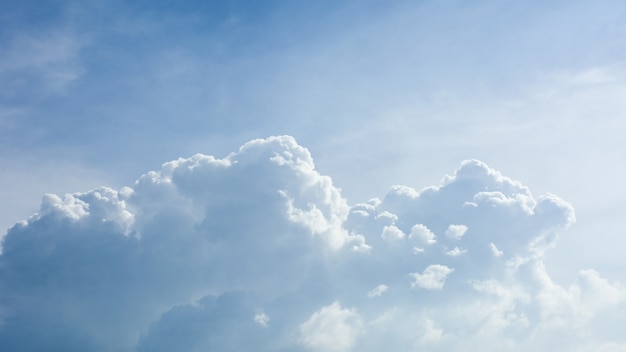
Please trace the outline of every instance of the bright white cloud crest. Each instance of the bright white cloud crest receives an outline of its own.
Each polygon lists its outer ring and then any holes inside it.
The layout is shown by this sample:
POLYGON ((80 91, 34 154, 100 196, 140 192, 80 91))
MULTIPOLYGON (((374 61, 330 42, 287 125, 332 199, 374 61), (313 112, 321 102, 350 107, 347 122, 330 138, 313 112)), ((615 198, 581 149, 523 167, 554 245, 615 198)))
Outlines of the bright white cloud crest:
POLYGON ((384 348, 403 351, 425 348, 434 351, 458 350, 470 345, 484 351, 528 351, 558 345, 560 350, 618 350, 626 345, 620 326, 625 324, 626 291, 621 284, 609 282, 593 270, 582 270, 577 281, 566 288, 553 282, 543 264, 543 254, 574 221, 573 207, 552 194, 535 199, 527 188, 476 160, 467 161, 441 184, 418 191, 408 186, 394 186, 384 198, 349 206, 329 177, 317 173, 310 153, 288 136, 250 141, 222 160, 202 154, 165 163, 160 171, 145 174, 132 186, 117 191, 104 187, 83 194, 44 196, 39 213, 11 228, 3 239, 0 260, 0 350, 41 351, 55 348, 68 351, 175 351, 234 350, 279 351, 378 351, 384 348))

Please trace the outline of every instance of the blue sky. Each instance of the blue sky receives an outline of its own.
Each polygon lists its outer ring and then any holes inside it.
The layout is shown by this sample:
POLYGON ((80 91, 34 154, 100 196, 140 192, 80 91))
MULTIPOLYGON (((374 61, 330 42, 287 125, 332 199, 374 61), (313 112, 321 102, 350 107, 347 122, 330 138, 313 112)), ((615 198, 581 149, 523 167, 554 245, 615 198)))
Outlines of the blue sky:
MULTIPOLYGON (((195 184, 200 199, 176 180, 178 196, 139 188, 141 176, 154 169, 165 175, 162 163, 200 153, 226 159, 248 141, 284 134, 295 138, 253 147, 278 153, 306 148, 315 164, 312 175, 321 176, 320 187, 345 201, 296 193, 281 220, 304 223, 312 234, 349 247, 353 241, 373 247, 380 238, 410 237, 413 224, 399 225, 415 204, 403 202, 392 211, 393 185, 406 185, 418 193, 424 187, 445 185, 441 178, 463 168, 462 160, 481 159, 478 169, 499 172, 524 186, 498 189, 522 209, 537 207, 543 194, 558 194, 559 210, 551 221, 509 219, 500 213, 486 231, 502 231, 516 223, 534 234, 550 232, 559 224, 558 238, 539 256, 546 275, 569 295, 586 280, 608 280, 605 292, 617 292, 616 304, 623 310, 624 237, 626 201, 626 138, 626 4, 619 1, 557 1, 545 2, 485 1, 369 1, 108 1, 1 1, 0 6, 0 177, 0 224, 5 230, 35 213, 23 233, 43 225, 52 237, 59 228, 44 221, 48 213, 82 222, 71 197, 59 203, 42 195, 84 192, 81 201, 91 204, 98 198, 88 191, 104 185, 121 194, 127 185, 136 196, 116 195, 109 198, 125 200, 107 219, 133 233, 150 232, 166 223, 151 223, 140 214, 175 214, 168 218, 194 234, 212 218, 239 216, 237 208, 275 202, 288 205, 290 197, 263 199, 277 187, 274 171, 257 175, 257 168, 230 182, 218 175, 204 194, 202 183, 195 184), (246 202, 245 193, 206 209, 215 189, 236 187, 258 194, 260 202, 246 202), (362 223, 346 216, 376 196, 382 203, 366 209, 370 216, 388 220, 362 223), (309 203, 322 210, 322 215, 297 211, 309 203), (560 216, 575 208, 575 224, 560 216), (527 189, 533 202, 514 197, 527 189), (247 188, 246 182, 259 183, 264 192, 247 188), (149 211, 146 199, 161 199, 149 211), (124 210, 137 219, 127 224, 124 210), (164 207, 171 200, 180 207, 164 207), (180 199, 194 198, 191 206, 180 199)), ((303 335, 294 341, 281 340, 281 349, 293 342, 303 348, 327 350, 323 321, 336 321, 347 333, 335 338, 339 350, 361 349, 379 306, 351 300, 347 284, 344 294, 325 292, 319 302, 307 301, 308 311, 284 313, 283 324, 301 327, 299 331, 272 331, 272 336, 303 335)), ((101 335, 120 339, 118 350, 147 349, 160 338, 154 334, 188 313, 171 310, 173 306, 211 307, 232 293, 232 286, 188 279, 189 295, 177 292, 136 309, 140 317, 128 324, 144 341, 112 331, 101 335)), ((397 324, 415 321, 431 339, 425 339, 445 350, 468 331, 418 311, 389 318, 397 324)), ((554 321, 533 322, 534 341, 516 348, 549 348, 554 321)), ((230 303, 279 305, 283 296, 270 301, 259 285, 253 285, 230 303)), ((451 273, 435 265, 453 266, 427 260, 420 270, 388 265, 415 275, 467 275, 457 267, 451 273)), ((626 342, 598 332, 588 348, 623 349, 626 342)), ((493 213, 451 213, 449 219, 479 224, 493 213)), ((4 311, 28 322, 36 317, 3 298, 4 311)), ((105 346, 88 328, 71 343, 105 346)), ((467 245, 445 244, 445 252, 460 253, 482 264, 467 245)), ((471 197, 463 193, 458 199, 477 204, 486 199, 505 207, 494 195, 471 197)), ((444 237, 448 225, 434 221, 428 228, 438 237, 444 237)), ((336 264, 349 276, 360 276, 352 264, 336 264)), ((528 247, 513 243, 510 250, 524 257, 528 247)), ((383 284, 391 295, 396 285, 373 281, 368 291, 383 284)), ((380 333, 380 340, 366 342, 373 346, 395 335, 380 333)), ((169 279, 169 274, 155 269, 148 274, 169 279)), ((292 192, 307 183, 296 176, 292 192)), ((219 232, 239 232, 222 223, 219 232)), ((515 302, 517 292, 500 295, 515 302)), ((86 306, 99 302, 97 297, 83 301, 86 306)), ((287 222, 276 231, 293 231, 287 222)), ((441 308, 438 318, 454 315, 441 308)), ((608 323, 612 319, 588 308, 608 323)), ((8 269, 13 257, 3 254, 8 269)), ((255 220, 264 223, 262 216, 252 211, 255 220)), ((125 286, 126 280, 105 282, 125 286)), ((228 267, 227 258, 215 258, 228 267)), ((182 252, 192 242, 179 245, 182 252)))

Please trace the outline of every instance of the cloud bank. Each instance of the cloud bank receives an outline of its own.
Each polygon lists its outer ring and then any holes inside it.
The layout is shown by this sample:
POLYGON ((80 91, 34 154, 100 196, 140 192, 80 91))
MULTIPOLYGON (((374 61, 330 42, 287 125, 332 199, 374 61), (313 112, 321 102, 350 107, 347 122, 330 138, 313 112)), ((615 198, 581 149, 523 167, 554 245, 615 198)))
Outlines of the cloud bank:
POLYGON ((448 350, 521 351, 533 350, 626 351, 626 341, 620 328, 626 321, 626 289, 619 283, 609 282, 593 269, 581 270, 576 281, 564 287, 551 280, 542 257, 575 219, 572 206, 551 193, 535 198, 528 188, 476 160, 465 161, 439 185, 417 190, 407 186, 394 186, 382 199, 374 198, 365 203, 349 205, 329 177, 317 173, 310 153, 290 136, 250 141, 223 159, 201 154, 165 163, 160 170, 143 174, 133 186, 115 190, 103 187, 84 193, 44 196, 39 213, 11 228, 3 238, 0 259, 0 350, 131 351, 203 351, 210 350, 313 351, 448 350))

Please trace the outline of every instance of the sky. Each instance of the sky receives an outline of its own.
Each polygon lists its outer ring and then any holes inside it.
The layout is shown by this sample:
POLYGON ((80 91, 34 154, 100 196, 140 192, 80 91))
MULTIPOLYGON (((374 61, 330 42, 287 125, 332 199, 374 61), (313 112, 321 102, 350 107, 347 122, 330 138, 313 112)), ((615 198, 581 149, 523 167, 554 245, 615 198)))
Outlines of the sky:
POLYGON ((0 6, 0 223, 0 350, 159 351, 242 350, 301 351, 456 350, 535 350, 626 351, 626 340, 618 329, 626 323, 625 257, 626 159, 626 3, 617 0, 528 2, 510 1, 132 1, 1 1, 0 6))

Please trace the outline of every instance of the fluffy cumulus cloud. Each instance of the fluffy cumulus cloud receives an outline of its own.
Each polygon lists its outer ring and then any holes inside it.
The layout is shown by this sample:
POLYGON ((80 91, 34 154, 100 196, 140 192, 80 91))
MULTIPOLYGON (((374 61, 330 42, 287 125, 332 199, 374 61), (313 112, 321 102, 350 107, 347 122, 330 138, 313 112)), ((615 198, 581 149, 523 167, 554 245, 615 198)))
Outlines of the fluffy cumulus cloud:
POLYGON ((309 152, 290 136, 250 141, 223 159, 201 154, 165 163, 160 170, 142 175, 133 186, 115 190, 103 187, 84 193, 44 196, 39 213, 9 229, 3 238, 0 259, 0 351, 192 351, 223 350, 288 351, 379 351, 383 349, 447 351, 460 349, 525 351, 529 350, 620 351, 626 348, 622 328, 626 323, 626 289, 621 283, 611 282, 592 269, 581 270, 578 278, 569 285, 559 285, 549 276, 543 261, 544 254, 575 220, 572 206, 553 194, 534 197, 528 188, 476 160, 465 161, 438 185, 419 189, 395 185, 383 198, 349 206, 329 177, 318 173, 309 152))
POLYGON ((436 265, 430 265, 421 273, 411 273, 410 276, 415 280, 411 283, 411 287, 417 287, 432 290, 441 290, 443 286, 448 275, 455 270, 443 265, 434 264, 436 265))
POLYGON ((461 239, 468 229, 467 226, 463 225, 453 225, 455 224, 448 226, 448 228, 445 232, 446 236, 453 239, 461 239))
POLYGON ((311 316, 309 320, 300 325, 301 341, 303 344, 313 350, 337 352, 351 350, 355 340, 361 329, 361 322, 357 313, 352 309, 343 309, 338 302, 334 302, 330 305, 322 308, 311 316))

